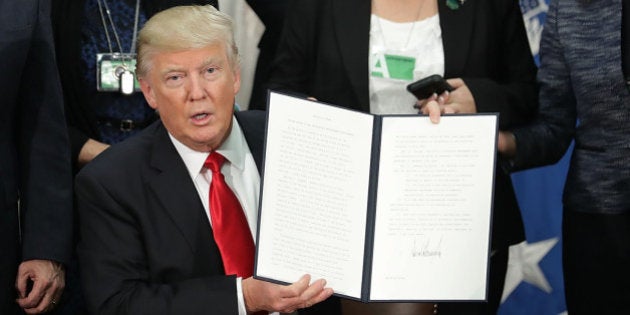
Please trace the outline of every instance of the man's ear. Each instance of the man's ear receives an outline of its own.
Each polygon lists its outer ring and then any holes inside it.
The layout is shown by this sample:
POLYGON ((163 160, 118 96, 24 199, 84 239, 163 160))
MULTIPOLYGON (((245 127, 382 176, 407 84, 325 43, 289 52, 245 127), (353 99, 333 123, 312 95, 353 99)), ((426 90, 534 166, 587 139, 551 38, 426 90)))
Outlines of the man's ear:
POLYGON ((150 107, 156 110, 157 110, 157 103, 156 103, 152 88, 148 81, 144 78, 139 78, 138 81, 139 81, 142 92, 146 100, 150 107))
POLYGON ((241 75, 240 68, 241 67, 237 66, 234 71, 234 81, 233 85, 234 95, 235 95, 239 92, 241 85, 241 75))

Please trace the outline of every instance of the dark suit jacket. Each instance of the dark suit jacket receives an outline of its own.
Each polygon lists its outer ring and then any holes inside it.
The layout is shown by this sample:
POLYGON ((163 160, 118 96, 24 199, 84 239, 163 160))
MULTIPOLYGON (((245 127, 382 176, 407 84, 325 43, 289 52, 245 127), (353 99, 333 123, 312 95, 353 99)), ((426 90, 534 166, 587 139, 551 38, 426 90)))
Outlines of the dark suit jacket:
POLYGON ((63 113, 61 94, 54 56, 54 49, 50 24, 50 1, 27 0, 21 1, 0 0, 0 110, 0 202, 0 314, 11 314, 9 310, 16 306, 14 285, 18 262, 22 260, 43 259, 67 262, 70 256, 72 227, 71 175, 68 140, 63 113), (20 245, 18 221, 18 197, 20 202, 22 240, 20 245))
MULTIPOLYGON (((525 123, 534 116, 537 106, 536 69, 529 47, 519 6, 517 0, 468 0, 456 10, 450 9, 440 0, 438 3, 445 58, 445 78, 462 77, 474 96, 479 112, 500 112, 500 129, 508 129, 525 123)), ((289 7, 282 38, 278 48, 269 88, 315 97, 321 101, 367 112, 369 108, 369 92, 368 61, 371 2, 362 0, 293 0, 289 7)), ((509 176, 497 167, 494 208, 493 247, 498 248, 524 240, 522 221, 509 176)))
MULTIPOLYGON (((97 314, 237 314, 236 282, 234 276, 225 276, 221 258, 202 204, 195 187, 183 162, 172 143, 164 126, 158 121, 136 136, 110 148, 82 170, 76 177, 76 191, 79 203, 81 236, 78 252, 81 265, 84 291, 89 311, 97 314)), ((265 114, 259 111, 248 111, 235 114, 260 171, 261 165, 265 123, 265 114)))

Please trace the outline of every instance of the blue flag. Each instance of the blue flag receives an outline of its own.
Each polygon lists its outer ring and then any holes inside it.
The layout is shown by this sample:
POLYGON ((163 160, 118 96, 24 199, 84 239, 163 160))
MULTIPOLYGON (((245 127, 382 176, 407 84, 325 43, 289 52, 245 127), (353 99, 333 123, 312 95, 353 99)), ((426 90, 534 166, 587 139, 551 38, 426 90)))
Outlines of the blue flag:
MULTIPOLYGON (((501 305, 498 312, 499 315, 551 315, 566 314, 562 271, 561 238, 562 206, 562 192, 572 149, 570 148, 561 161, 554 165, 515 173, 512 177, 525 225, 526 241, 511 247, 505 286, 501 305)), ((521 8, 526 26, 532 52, 537 63, 540 38, 546 15, 548 0, 521 0, 521 8)))

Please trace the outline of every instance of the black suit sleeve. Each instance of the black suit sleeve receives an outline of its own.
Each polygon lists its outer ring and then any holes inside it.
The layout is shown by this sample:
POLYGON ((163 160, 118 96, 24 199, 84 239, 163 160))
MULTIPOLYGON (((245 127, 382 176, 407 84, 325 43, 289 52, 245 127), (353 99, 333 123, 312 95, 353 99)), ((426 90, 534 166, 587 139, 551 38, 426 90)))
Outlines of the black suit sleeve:
POLYGON ((500 129, 510 129, 528 122, 534 118, 538 107, 537 95, 536 76, 537 69, 534 63, 526 33, 523 20, 518 1, 514 0, 494 0, 497 12, 491 12, 500 18, 496 28, 498 43, 492 43, 498 51, 496 60, 498 71, 495 77, 462 77, 474 97, 478 112, 500 112, 500 129))
POLYGON ((314 63, 316 59, 313 53, 314 49, 318 43, 316 36, 318 20, 317 4, 312 1, 300 1, 292 0, 286 5, 288 6, 283 29, 276 52, 275 57, 270 70, 270 78, 267 88, 274 90, 306 96, 312 96, 308 88, 309 83, 312 79, 314 71, 314 63))
POLYGON ((26 54, 26 61, 20 84, 17 119, 19 146, 20 204, 22 215, 22 224, 23 260, 42 259, 67 262, 71 256, 72 236, 72 204, 71 169, 68 137, 65 124, 61 92, 55 59, 50 17, 50 2, 42 0, 38 2, 36 23, 33 28, 32 39, 27 51, 21 52, 26 54))

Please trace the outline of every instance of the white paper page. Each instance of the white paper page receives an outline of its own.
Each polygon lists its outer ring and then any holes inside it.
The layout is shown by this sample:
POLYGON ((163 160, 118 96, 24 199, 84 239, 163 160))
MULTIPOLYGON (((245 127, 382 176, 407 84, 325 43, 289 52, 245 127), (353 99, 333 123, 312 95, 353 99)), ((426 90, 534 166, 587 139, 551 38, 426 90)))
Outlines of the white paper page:
POLYGON ((494 169, 496 126, 496 115, 476 115, 472 116, 443 116, 439 124, 432 124, 427 117, 386 117, 383 121, 382 141, 377 202, 374 253, 370 299, 376 300, 477 300, 485 298, 486 279, 494 169))
POLYGON ((313 279, 324 278, 329 286, 337 293, 359 298, 361 292, 370 156, 373 122, 373 116, 274 93, 270 93, 270 103, 258 244, 257 271, 258 276, 292 283, 308 272, 313 279))

